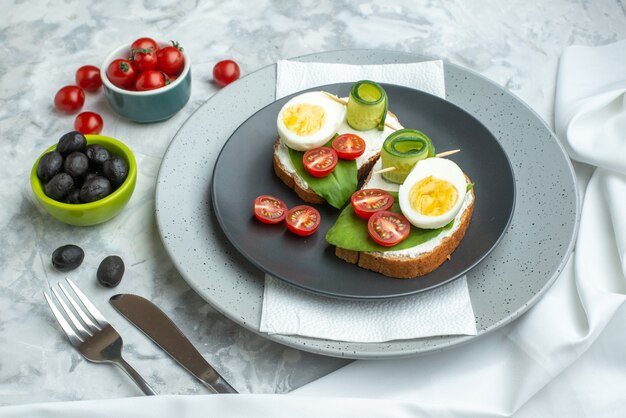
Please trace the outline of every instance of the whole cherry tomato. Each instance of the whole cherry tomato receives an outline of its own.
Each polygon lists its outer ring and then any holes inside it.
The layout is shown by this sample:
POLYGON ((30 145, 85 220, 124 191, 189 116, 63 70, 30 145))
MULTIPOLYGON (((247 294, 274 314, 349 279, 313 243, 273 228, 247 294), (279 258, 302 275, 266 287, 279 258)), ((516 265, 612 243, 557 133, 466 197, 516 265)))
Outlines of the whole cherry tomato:
POLYGON ((168 46, 161 49, 157 52, 157 69, 164 72, 169 76, 178 76, 183 71, 185 63, 184 56, 182 53, 183 48, 176 42, 172 41, 172 46, 168 46))
POLYGON ((131 56, 131 60, 135 65, 136 69, 140 72, 151 70, 155 70, 157 67, 157 54, 153 47, 145 48, 132 49, 131 56))
POLYGON ((214 66, 213 71, 213 78, 216 84, 223 87, 231 83, 239 78, 240 74, 240 70, 238 65, 235 61, 231 60, 224 60, 219 62, 214 66))
POLYGON ((71 85, 62 87, 56 94, 54 100, 55 107, 60 111, 68 113, 74 113, 81 109, 85 100, 85 93, 80 87, 71 85))
POLYGON ((103 119, 98 113, 92 112, 86 111, 88 112, 83 112, 77 115, 75 119, 74 124, 75 129, 85 135, 88 134, 98 134, 102 131, 103 127, 103 119))
POLYGON ((133 49, 142 49, 153 48, 153 52, 157 52, 159 48, 157 43, 154 39, 147 37, 142 37, 134 41, 131 45, 131 55, 133 49))
POLYGON ((137 76, 137 71, 132 62, 125 59, 116 59, 110 63, 107 69, 106 74, 111 82, 118 87, 127 88, 133 85, 137 76))
POLYGON ((98 67, 91 65, 86 65, 79 68, 76 73, 75 78, 77 84, 86 91, 93 92, 97 91, 102 85, 102 80, 100 75, 100 71, 98 67))
POLYGON ((137 91, 143 91, 156 89, 164 86, 169 83, 169 81, 164 73, 160 71, 153 70, 149 70, 140 73, 136 80, 135 87, 137 91))

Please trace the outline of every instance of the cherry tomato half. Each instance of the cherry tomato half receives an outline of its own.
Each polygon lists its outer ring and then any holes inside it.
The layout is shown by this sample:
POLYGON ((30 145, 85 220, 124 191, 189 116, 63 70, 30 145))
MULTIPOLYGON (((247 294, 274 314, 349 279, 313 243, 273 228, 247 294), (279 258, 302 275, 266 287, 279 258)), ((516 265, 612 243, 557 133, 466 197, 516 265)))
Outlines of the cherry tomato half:
POLYGON ((147 48, 142 48, 132 49, 131 56, 131 60, 135 65, 136 68, 140 73, 144 71, 155 70, 157 67, 157 52, 151 47, 147 48))
POLYGON ((75 76, 76 83, 82 88, 87 91, 92 92, 96 92, 102 85, 102 81, 99 68, 95 66, 91 65, 86 65, 79 68, 76 73, 75 76))
POLYGON ((131 45, 131 55, 133 49, 142 49, 153 48, 153 52, 155 53, 157 52, 159 48, 157 43, 154 39, 147 37, 142 37, 134 41, 131 45))
POLYGON ((366 144, 364 140, 357 135, 348 133, 337 136, 332 142, 332 148, 336 151, 339 158, 347 160, 353 160, 359 157, 365 152, 366 144))
POLYGON ((135 87, 137 91, 143 91, 156 89, 164 86, 169 83, 169 81, 163 72, 155 70, 150 70, 139 73, 139 74, 135 82, 135 87))
POLYGON ((75 129, 85 135, 88 134, 98 134, 102 132, 103 126, 103 120, 101 116, 97 113, 93 112, 82 112, 75 117, 74 125, 75 129))
POLYGON ((275 197, 268 195, 260 195, 254 201, 254 214, 257 219, 266 224, 275 224, 283 221, 287 214, 288 209, 285 203, 281 200, 275 197))
POLYGON ((375 212, 389 210, 392 206, 394 202, 393 196, 387 192, 381 189, 362 189, 354 192, 350 199, 354 210, 357 215, 358 216, 364 219, 369 219, 375 212))
POLYGON ((108 78, 116 87, 127 88, 134 85, 137 75, 137 71, 132 62, 125 59, 116 59, 110 63, 107 69, 106 74, 108 78))
POLYGON ((80 87, 71 85, 62 87, 56 94, 54 100, 55 107, 60 111, 68 113, 74 113, 81 109, 85 100, 85 93, 80 87))
POLYGON ((368 231, 373 240, 380 245, 385 246, 394 246, 408 237, 410 230, 410 224, 406 218, 403 215, 388 211, 379 211, 372 215, 368 222, 368 231))
POLYGON ((240 70, 238 65, 235 61, 231 60, 224 60, 219 62, 214 66, 213 71, 213 78, 216 84, 223 87, 231 83, 239 78, 240 74, 240 70))
POLYGON ((176 42, 172 41, 173 46, 168 46, 161 49, 157 52, 157 69, 163 72, 169 76, 178 76, 183 71, 185 63, 184 56, 182 52, 182 47, 176 42))
POLYGON ((337 154, 334 149, 327 147, 318 147, 305 152, 303 156, 303 165, 310 174, 315 177, 324 177, 330 174, 336 166, 338 162, 337 154))
POLYGON ((321 217, 318 211, 313 207, 306 205, 299 205, 289 210, 286 216, 286 223, 289 230, 294 233, 300 236, 308 236, 314 233, 320 225, 321 221, 321 217))

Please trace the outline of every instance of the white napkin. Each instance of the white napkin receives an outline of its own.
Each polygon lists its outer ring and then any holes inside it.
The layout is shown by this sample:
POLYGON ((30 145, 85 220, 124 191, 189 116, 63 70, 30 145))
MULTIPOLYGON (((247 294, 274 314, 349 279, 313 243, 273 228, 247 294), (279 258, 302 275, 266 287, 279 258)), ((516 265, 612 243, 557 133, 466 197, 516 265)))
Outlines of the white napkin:
MULTIPOLYGON (((350 301, 317 296, 285 284, 270 276, 266 276, 260 331, 272 334, 297 335, 334 340, 354 342, 380 342, 440 335, 476 335, 476 326, 465 276, 452 283, 421 294, 384 301, 350 301)), ((276 97, 280 98, 301 90, 322 85, 341 82, 352 82, 367 78, 382 83, 391 83, 414 88, 445 98, 444 72, 441 60, 418 63, 358 66, 343 64, 307 63, 282 60, 277 63, 277 76, 276 97)))

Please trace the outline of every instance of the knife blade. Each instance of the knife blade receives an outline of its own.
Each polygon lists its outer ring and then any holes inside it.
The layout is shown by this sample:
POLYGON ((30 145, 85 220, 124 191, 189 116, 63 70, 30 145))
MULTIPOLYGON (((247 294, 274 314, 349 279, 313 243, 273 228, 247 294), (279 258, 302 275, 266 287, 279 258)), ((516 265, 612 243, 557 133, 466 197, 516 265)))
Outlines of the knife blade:
POLYGON ((174 323, 165 313, 150 301, 140 296, 131 294, 119 294, 110 298, 110 302, 117 311, 152 340, 197 379, 215 393, 238 393, 235 389, 212 367, 174 323))

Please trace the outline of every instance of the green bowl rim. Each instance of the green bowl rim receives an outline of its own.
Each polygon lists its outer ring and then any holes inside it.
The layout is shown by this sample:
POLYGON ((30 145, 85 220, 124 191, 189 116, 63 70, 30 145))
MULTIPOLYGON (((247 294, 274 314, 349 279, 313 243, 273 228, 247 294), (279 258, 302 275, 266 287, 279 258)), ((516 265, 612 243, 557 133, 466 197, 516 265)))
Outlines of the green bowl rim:
POLYGON ((129 147, 117 139, 103 135, 87 134, 85 136, 89 145, 89 139, 94 139, 113 144, 122 150, 123 154, 127 157, 129 165, 129 172, 125 181, 111 194, 103 198, 93 202, 77 204, 66 203, 57 201, 49 197, 45 194, 42 182, 37 175, 37 167, 40 160, 45 154, 56 149, 57 143, 46 149, 36 160, 32 168, 30 181, 33 191, 38 198, 47 204, 62 209, 71 211, 78 210, 83 211, 100 207, 114 200, 121 194, 132 187, 136 179, 137 172, 136 161, 134 155, 129 147))

